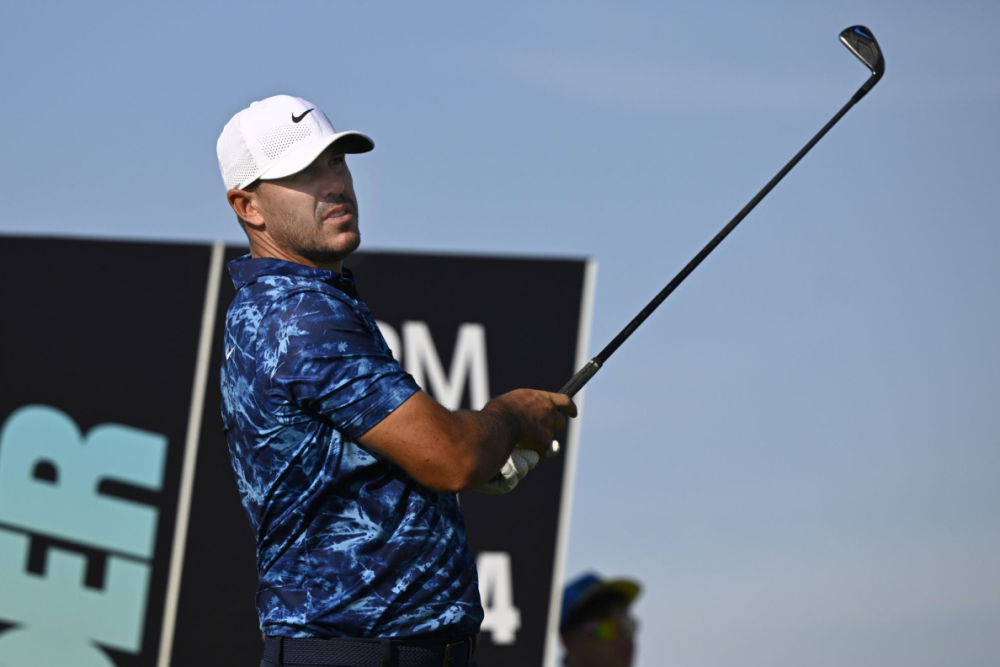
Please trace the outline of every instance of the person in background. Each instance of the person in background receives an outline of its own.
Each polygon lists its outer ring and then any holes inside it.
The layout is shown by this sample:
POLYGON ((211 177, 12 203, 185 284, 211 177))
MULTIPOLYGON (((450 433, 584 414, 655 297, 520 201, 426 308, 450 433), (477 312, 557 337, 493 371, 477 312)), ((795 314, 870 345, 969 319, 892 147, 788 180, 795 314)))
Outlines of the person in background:
POLYGON ((605 580, 593 573, 586 573, 569 582, 564 590, 560 623, 560 636, 565 649, 564 664, 570 667, 631 667, 635 653, 635 637, 639 623, 630 613, 630 607, 642 589, 637 582, 625 579, 605 580))

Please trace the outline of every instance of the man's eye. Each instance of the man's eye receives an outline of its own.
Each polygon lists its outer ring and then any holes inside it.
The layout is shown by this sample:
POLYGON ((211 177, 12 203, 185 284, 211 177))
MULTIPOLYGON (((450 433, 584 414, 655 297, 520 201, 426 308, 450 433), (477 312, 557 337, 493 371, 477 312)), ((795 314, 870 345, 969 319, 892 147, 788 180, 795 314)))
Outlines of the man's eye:
POLYGON ((342 156, 337 156, 339 157, 334 157, 330 159, 329 164, 332 166, 339 166, 345 162, 345 158, 342 156))

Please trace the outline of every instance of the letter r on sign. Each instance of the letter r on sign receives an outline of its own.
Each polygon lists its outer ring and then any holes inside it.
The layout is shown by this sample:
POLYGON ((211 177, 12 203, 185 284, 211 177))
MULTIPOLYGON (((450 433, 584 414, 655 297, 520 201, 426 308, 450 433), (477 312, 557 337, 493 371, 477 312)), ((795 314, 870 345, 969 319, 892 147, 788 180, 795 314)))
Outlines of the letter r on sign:
POLYGON ((94 427, 84 439, 74 421, 63 412, 49 406, 33 405, 18 409, 7 420, 0 431, 0 521, 14 527, 105 550, 116 551, 145 559, 152 557, 156 533, 157 508, 97 493, 101 481, 108 479, 157 490, 162 486, 167 439, 162 435, 116 424, 104 424, 94 427), (36 473, 43 464, 55 472, 55 480, 41 479, 36 473))

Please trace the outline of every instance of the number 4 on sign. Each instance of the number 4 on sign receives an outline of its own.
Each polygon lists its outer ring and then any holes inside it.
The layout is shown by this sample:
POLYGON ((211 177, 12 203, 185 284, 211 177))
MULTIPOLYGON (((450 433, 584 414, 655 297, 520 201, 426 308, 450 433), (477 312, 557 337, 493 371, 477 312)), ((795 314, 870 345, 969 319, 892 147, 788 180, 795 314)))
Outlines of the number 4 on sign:
POLYGON ((510 555, 505 552, 480 552, 477 557, 480 594, 484 610, 484 617, 481 628, 483 632, 490 631, 494 644, 514 644, 515 634, 521 624, 519 609, 513 605, 513 591, 510 555))

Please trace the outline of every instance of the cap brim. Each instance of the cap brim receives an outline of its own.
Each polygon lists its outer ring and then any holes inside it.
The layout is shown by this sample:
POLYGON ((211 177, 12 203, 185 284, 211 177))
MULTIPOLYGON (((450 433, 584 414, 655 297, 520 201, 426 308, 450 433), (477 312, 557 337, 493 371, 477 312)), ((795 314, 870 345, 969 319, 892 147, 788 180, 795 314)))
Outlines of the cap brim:
POLYGON ((620 579, 614 580, 606 581, 594 586, 578 599, 573 607, 578 607, 598 595, 609 592, 617 594, 624 598, 629 604, 641 593, 641 588, 638 583, 628 580, 620 579))
POLYGON ((309 166, 324 150, 336 143, 345 154, 355 154, 368 152, 374 149, 374 143, 371 138, 362 133, 353 131, 345 131, 324 137, 322 141, 312 142, 304 142, 290 151, 257 178, 264 180, 273 180, 287 177, 297 173, 309 166))
POLYGON ((565 629, 567 623, 576 610, 580 608, 599 595, 610 593, 620 597, 629 605, 641 594, 641 587, 637 582, 624 579, 615 580, 601 581, 586 589, 577 599, 573 600, 569 607, 563 607, 560 619, 560 630, 565 629))

